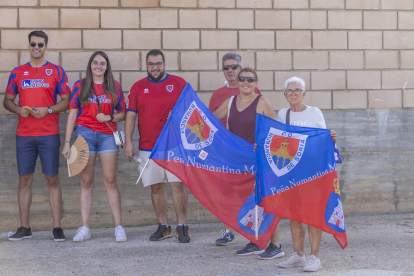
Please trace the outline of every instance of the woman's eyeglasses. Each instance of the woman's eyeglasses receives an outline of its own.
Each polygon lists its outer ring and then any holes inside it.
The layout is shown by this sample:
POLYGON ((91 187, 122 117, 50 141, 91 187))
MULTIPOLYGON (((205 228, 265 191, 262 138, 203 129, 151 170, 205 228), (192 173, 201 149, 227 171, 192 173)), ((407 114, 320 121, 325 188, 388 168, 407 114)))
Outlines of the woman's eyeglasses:
POLYGON ((298 95, 299 95, 304 91, 300 89, 291 90, 293 89, 288 89, 284 91, 286 92, 285 93, 288 95, 293 95, 291 94, 298 95))
POLYGON ((31 45, 29 46, 33 48, 36 47, 36 44, 39 48, 43 48, 45 44, 43 43, 38 43, 32 42, 28 45, 31 45))
POLYGON ((255 78, 249 77, 244 77, 240 76, 239 78, 238 76, 238 81, 242 83, 243 82, 246 80, 248 83, 253 83, 257 80, 255 78))
POLYGON ((228 66, 223 66, 223 67, 222 69, 226 71, 230 69, 235 70, 239 68, 241 66, 239 65, 226 65, 228 66))

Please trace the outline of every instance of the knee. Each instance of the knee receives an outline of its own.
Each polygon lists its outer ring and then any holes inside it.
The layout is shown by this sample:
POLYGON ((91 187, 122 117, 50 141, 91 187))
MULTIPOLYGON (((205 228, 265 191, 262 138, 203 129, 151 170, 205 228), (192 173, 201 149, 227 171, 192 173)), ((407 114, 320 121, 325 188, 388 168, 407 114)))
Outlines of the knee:
POLYGON ((181 182, 176 182, 174 183, 170 183, 171 185, 172 191, 176 193, 185 193, 186 191, 186 186, 181 182))
POLYGON ((81 180, 81 185, 82 189, 91 189, 93 185, 94 180, 93 177, 82 177, 81 180))
POLYGON ((116 178, 108 178, 104 179, 105 187, 108 189, 112 189, 110 190, 117 189, 118 189, 117 185, 116 178))
POLYGON ((165 184, 163 183, 157 183, 159 184, 155 184, 151 185, 151 192, 153 195, 157 195, 162 194, 165 190, 165 184))
POLYGON ((305 229, 304 224, 296 221, 291 220, 291 223, 290 221, 291 228, 298 230, 300 230, 305 229))
POLYGON ((46 181, 49 187, 50 188, 54 189, 59 187, 59 180, 58 175, 51 176, 47 176, 46 174, 45 179, 46 177, 46 181))
POLYGON ((19 189, 22 190, 26 190, 31 188, 32 180, 33 175, 24 175, 19 177, 19 189))

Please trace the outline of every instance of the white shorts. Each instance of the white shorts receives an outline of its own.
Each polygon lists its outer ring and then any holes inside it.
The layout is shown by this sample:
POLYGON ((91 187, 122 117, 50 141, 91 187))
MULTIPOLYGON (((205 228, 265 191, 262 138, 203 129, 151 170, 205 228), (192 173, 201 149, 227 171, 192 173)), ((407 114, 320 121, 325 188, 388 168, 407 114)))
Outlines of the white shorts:
MULTIPOLYGON (((148 164, 145 169, 142 178, 143 186, 145 187, 153 185, 153 184, 162 183, 172 182, 181 182, 181 180, 174 175, 158 165, 153 160, 149 160, 148 164)), ((138 167, 139 171, 142 171, 151 153, 150 151, 139 151, 138 155, 142 160, 138 167)))

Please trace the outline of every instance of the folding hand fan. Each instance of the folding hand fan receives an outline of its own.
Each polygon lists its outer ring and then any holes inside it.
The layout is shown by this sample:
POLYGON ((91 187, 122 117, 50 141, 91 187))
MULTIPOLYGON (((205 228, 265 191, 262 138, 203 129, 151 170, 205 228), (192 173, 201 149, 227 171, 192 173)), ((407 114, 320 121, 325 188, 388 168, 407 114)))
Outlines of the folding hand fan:
POLYGON ((84 139, 80 134, 74 143, 71 148, 70 155, 71 156, 67 159, 69 178, 78 174, 85 168, 89 158, 89 148, 87 143, 85 139, 84 139))

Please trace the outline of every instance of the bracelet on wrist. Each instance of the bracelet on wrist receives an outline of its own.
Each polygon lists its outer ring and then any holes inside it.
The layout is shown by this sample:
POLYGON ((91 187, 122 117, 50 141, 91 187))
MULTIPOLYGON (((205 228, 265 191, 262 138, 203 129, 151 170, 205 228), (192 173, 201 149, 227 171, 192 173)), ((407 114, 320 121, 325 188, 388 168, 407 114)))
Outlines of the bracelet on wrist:
POLYGON ((70 141, 65 141, 65 143, 69 143, 70 145, 70 141))
POLYGON ((114 117, 111 113, 110 115, 110 121, 112 122, 114 119, 114 117))

